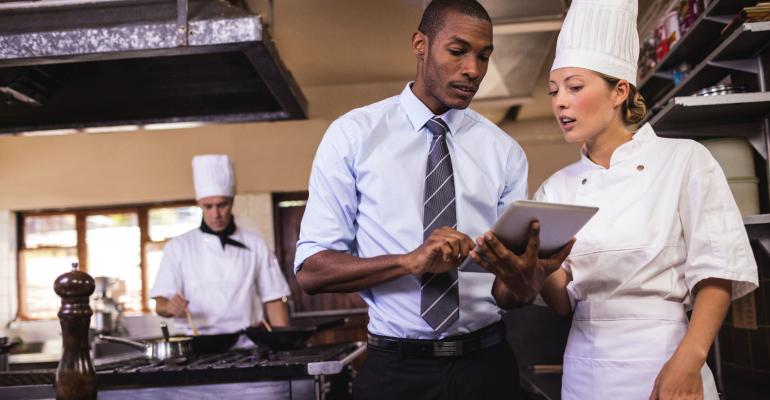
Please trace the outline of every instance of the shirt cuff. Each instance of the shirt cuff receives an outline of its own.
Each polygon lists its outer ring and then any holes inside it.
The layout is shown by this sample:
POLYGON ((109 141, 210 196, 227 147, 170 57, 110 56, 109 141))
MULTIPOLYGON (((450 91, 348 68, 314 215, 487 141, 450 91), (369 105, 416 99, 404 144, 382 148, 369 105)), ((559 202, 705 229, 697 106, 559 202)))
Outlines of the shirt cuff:
POLYGON ((330 250, 316 243, 311 244, 309 243, 298 246, 295 254, 294 267, 294 273, 296 274, 301 268, 303 263, 310 257, 322 251, 330 250))

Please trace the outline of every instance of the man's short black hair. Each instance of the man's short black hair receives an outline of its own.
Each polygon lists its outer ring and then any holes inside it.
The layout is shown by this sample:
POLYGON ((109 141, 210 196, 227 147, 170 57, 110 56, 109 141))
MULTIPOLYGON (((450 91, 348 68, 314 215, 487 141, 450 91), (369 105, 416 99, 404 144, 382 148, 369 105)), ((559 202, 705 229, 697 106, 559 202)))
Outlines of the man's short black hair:
POLYGON ((491 22, 491 18, 482 5, 475 0, 433 0, 426 8, 423 14, 418 30, 427 36, 432 39, 443 28, 445 15, 451 11, 457 12, 461 14, 491 22))

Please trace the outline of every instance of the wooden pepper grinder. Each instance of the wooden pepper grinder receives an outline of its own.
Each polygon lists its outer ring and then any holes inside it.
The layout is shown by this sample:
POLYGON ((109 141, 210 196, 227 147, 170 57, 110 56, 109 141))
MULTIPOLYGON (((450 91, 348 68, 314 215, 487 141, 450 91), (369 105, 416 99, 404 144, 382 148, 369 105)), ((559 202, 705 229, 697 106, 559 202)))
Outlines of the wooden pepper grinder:
POLYGON ((63 344, 63 353, 56 372, 54 385, 57 400, 93 400, 97 399, 96 384, 96 375, 89 351, 89 331, 90 319, 93 313, 89 305, 89 297, 94 291, 95 287, 93 278, 88 274, 78 270, 78 263, 72 263, 72 270, 59 276, 54 283, 54 291, 62 298, 61 307, 58 313, 62 332, 63 344))

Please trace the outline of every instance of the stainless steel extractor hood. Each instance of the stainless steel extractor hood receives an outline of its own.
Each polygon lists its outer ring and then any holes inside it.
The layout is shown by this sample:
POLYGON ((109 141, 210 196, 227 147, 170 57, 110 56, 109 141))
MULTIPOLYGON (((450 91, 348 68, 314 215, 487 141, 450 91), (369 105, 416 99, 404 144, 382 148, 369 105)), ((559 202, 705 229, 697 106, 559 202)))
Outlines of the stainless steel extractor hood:
POLYGON ((0 134, 42 130, 192 121, 211 122, 239 122, 306 118, 307 103, 300 89, 281 61, 259 17, 221 0, 38 0, 16 1, 0 0, 0 134))

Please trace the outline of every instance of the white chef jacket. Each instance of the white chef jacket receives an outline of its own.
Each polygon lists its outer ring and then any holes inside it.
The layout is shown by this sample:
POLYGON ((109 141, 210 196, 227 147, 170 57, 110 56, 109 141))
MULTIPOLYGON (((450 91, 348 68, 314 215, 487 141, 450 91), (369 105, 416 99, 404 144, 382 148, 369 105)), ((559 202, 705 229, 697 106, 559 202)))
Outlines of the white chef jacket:
MULTIPOLYGON (((244 244, 248 249, 227 245, 223 249, 217 236, 205 233, 197 228, 170 240, 165 246, 158 274, 150 293, 151 297, 163 296, 170 299, 177 293, 181 293, 189 302, 189 310, 200 333, 205 334, 228 333, 259 324, 264 318, 263 303, 279 299, 290 294, 289 288, 275 257, 259 234, 253 231, 237 227, 231 238, 244 244)), ((192 331, 185 318, 176 318, 176 327, 189 335, 192 331)))
MULTIPOLYGON (((632 138, 614 151, 608 170, 595 164, 584 153, 581 160, 557 172, 542 185, 535 196, 536 200, 561 203, 598 206, 600 210, 577 235, 577 241, 563 267, 571 272, 573 279, 566 287, 575 312, 564 357, 564 372, 562 380, 562 400, 648 399, 656 377, 685 335, 688 323, 685 310, 692 306, 692 290, 699 281, 710 277, 732 280, 732 298, 741 297, 757 287, 757 268, 740 214, 721 169, 706 148, 694 141, 658 138, 649 124, 642 127, 632 138)), ((718 396, 711 370, 705 364, 701 369, 704 399, 717 400, 718 396)))
POLYGON ((650 125, 646 124, 634 135, 632 140, 618 147, 612 155, 609 170, 592 162, 584 153, 581 160, 557 172, 542 185, 535 195, 535 200, 600 207, 599 211, 576 236, 577 241, 563 267, 571 272, 573 279, 567 287, 573 306, 575 301, 658 299, 692 305, 691 291, 698 282, 707 278, 720 278, 732 281, 732 298, 739 298, 758 286, 757 268, 742 219, 722 170, 706 148, 692 140, 658 138, 650 125))

